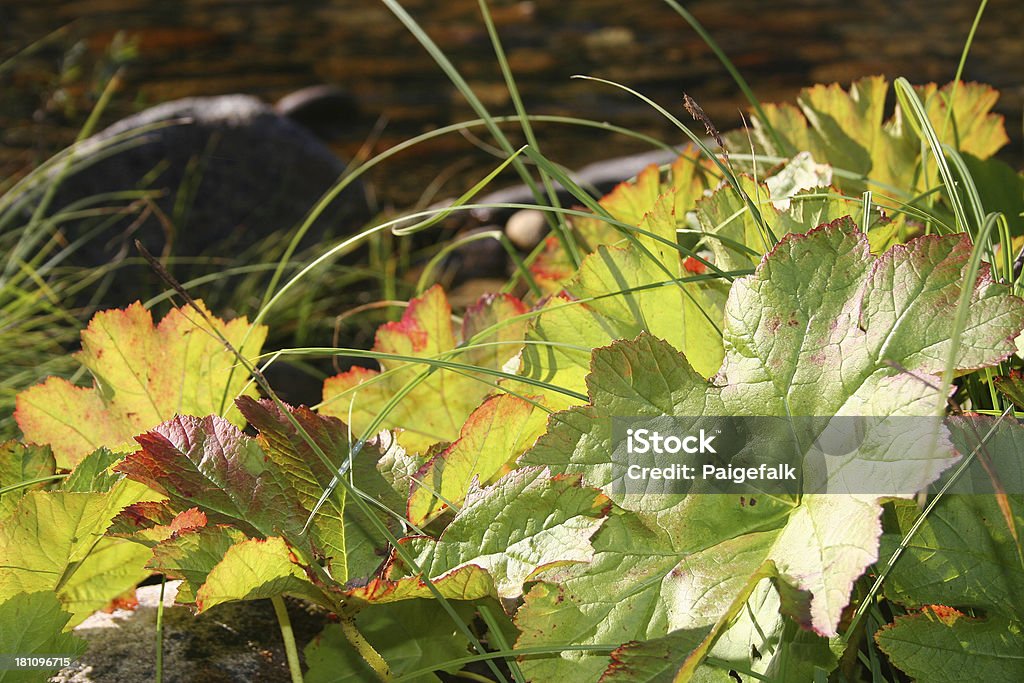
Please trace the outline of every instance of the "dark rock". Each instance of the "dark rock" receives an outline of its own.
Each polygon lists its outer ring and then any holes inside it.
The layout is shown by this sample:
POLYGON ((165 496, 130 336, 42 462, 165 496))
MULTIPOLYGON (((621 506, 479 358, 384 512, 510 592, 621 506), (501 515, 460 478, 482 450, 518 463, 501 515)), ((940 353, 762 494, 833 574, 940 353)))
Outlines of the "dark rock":
MULTIPOLYGON (((23 217, 30 216, 46 191, 47 182, 61 181, 46 214, 50 216, 75 208, 103 208, 103 217, 84 217, 58 223, 63 239, 71 244, 89 234, 67 259, 73 265, 95 267, 137 255, 132 243, 138 238, 153 255, 229 258, 274 233, 286 241, 322 195, 343 173, 346 164, 310 131, 282 115, 255 97, 229 94, 221 97, 189 98, 165 103, 120 121, 80 144, 66 173, 59 167, 44 177, 46 181, 18 196, 16 208, 23 217), (110 198, 109 193, 141 189, 155 192, 151 199, 110 198)), ((304 237, 301 246, 314 245, 329 237, 357 230, 370 218, 362 188, 353 186, 337 197, 304 237)), ((144 266, 121 270, 103 303, 121 305, 147 294, 145 280, 163 289, 144 266)), ((314 121, 339 102, 319 102, 312 96, 291 109, 314 121)), ((190 271, 179 266, 173 272, 182 280, 190 271)))
POLYGON ((310 130, 323 140, 331 140, 340 137, 351 124, 359 120, 359 107, 354 97, 343 89, 332 85, 317 85, 298 90, 278 100, 274 107, 278 113, 310 130))
MULTIPOLYGON (((485 237, 466 242, 453 250, 445 261, 444 271, 451 274, 448 285, 453 287, 470 280, 482 278, 503 278, 507 276, 510 263, 508 253, 498 240, 493 237, 485 237)), ((495 226, 487 226, 467 231, 455 238, 466 237, 487 232, 499 232, 495 226)))

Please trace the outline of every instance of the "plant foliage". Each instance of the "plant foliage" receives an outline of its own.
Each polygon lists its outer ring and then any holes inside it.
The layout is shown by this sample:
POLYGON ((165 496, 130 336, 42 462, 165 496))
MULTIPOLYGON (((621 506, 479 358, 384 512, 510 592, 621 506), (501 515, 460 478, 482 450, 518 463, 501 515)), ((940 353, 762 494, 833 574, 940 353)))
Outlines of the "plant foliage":
MULTIPOLYGON (((664 171, 652 166, 561 226, 529 263, 535 293, 487 295, 457 319, 440 285, 412 300, 399 320, 380 326, 371 352, 380 369, 355 368, 326 380, 318 410, 257 398, 245 371, 263 343, 265 327, 213 318, 201 303, 174 310, 156 326, 142 305, 96 314, 75 357, 94 377, 91 388, 52 378, 18 396, 17 419, 26 441, 0 447, 0 622, 31 610, 40 616, 19 641, 0 629, 0 649, 80 651, 66 630, 155 572, 181 581, 177 599, 201 612, 228 601, 298 597, 338 616, 306 649, 307 680, 440 680, 474 659, 492 661, 489 676, 527 681, 656 681, 957 680, 964 670, 993 681, 1021 680, 1024 643, 1023 467, 976 454, 961 421, 936 429, 928 461, 901 459, 897 438, 886 461, 903 477, 904 492, 825 494, 626 493, 616 486, 613 418, 940 416, 963 406, 1006 418, 1024 394, 1019 367, 1024 306, 1008 255, 1014 222, 997 236, 987 210, 1020 213, 1019 176, 990 158, 1007 140, 989 88, 971 83, 916 89, 928 121, 914 117, 905 99, 885 118, 886 80, 879 77, 805 90, 794 105, 764 106, 748 135, 727 134, 730 155, 753 145, 753 157, 712 161, 689 149, 664 171), (984 460, 995 494, 923 493, 944 471, 984 460), (930 132, 946 145, 941 159, 979 179, 1002 178, 1012 191, 947 185, 922 141, 930 132), (951 220, 966 199, 976 223, 951 220)), ((1020 453, 1024 433, 1015 425, 999 433, 999 452, 1020 453)))

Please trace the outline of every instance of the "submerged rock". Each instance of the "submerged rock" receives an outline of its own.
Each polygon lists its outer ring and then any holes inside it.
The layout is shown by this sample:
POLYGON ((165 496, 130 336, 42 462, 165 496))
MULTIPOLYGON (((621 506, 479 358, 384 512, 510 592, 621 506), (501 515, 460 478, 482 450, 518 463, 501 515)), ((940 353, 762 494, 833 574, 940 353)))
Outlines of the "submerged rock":
MULTIPOLYGON (((53 182, 59 184, 44 214, 53 217, 59 240, 74 246, 64 263, 96 268, 137 254, 133 241, 138 238, 152 254, 185 257, 230 257, 275 233, 284 241, 345 170, 345 162, 311 131, 257 98, 241 94, 173 100, 122 120, 78 144, 68 165, 61 163, 18 196, 12 209, 19 213, 14 228, 34 214, 53 182), (127 197, 124 192, 148 191, 148 197, 127 197)), ((303 239, 302 245, 316 244, 328 236, 356 231, 369 219, 370 213, 361 187, 353 186, 334 199, 303 239)), ((307 93, 282 109, 318 128, 329 129, 330 122, 343 123, 350 102, 335 89, 307 93)), ((138 276, 149 279, 143 266, 120 275, 104 303, 121 304, 140 296, 138 276)))

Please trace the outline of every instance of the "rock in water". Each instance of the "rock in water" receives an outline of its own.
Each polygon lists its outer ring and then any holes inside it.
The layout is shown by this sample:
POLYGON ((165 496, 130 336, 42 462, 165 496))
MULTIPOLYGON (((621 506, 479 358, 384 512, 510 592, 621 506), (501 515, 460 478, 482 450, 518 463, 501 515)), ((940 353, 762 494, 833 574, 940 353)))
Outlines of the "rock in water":
MULTIPOLYGON (((45 214, 53 216, 63 210, 104 207, 104 214, 78 217, 56 223, 68 244, 90 234, 65 262, 94 268, 136 254, 133 244, 137 238, 155 255, 170 254, 181 257, 230 257, 279 230, 284 240, 345 170, 345 164, 314 133, 253 96, 240 95, 180 99, 162 104, 120 121, 79 144, 67 172, 57 168, 44 176, 44 182, 20 195, 15 206, 24 224, 47 191, 45 186, 64 175, 45 214), (111 197, 110 193, 143 189, 158 193, 151 201, 111 197)), ((369 219, 369 210, 361 187, 351 187, 335 199, 303 239, 302 246, 318 243, 329 236, 355 231, 369 219)), ((121 304, 138 297, 140 269, 135 269, 118 277, 104 303, 121 304)))

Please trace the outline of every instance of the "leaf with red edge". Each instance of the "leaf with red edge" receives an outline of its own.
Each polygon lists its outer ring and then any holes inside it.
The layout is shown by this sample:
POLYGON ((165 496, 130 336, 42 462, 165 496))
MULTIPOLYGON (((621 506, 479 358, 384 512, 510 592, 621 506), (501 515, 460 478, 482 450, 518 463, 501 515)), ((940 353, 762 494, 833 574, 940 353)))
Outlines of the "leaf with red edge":
POLYGON ((646 641, 625 643, 610 654, 611 662, 601 679, 601 683, 635 683, 639 681, 671 681, 685 660, 688 653, 697 648, 708 634, 711 626, 701 628, 675 631, 663 637, 646 641))
MULTIPOLYGON (((631 338, 644 331, 665 339, 687 355, 698 372, 709 377, 719 368, 724 352, 721 331, 724 321, 723 311, 728 288, 724 281, 679 281, 692 275, 685 270, 681 253, 674 248, 677 216, 673 207, 676 199, 670 192, 658 197, 639 223, 646 233, 638 235, 636 242, 620 246, 600 246, 585 258, 576 276, 565 285, 566 295, 551 298, 541 306, 527 333, 529 344, 524 347, 520 374, 577 393, 585 392, 584 378, 589 370, 590 350, 622 338, 631 338)), ((564 392, 546 390, 544 396, 547 407, 559 409, 580 403, 579 399, 564 392)), ((524 385, 515 387, 522 393, 538 392, 524 385)))
POLYGON ((193 507, 176 514, 165 502, 144 502, 127 507, 114 519, 106 535, 112 537, 125 538, 152 547, 165 540, 179 534, 206 526, 208 517, 197 508, 193 507))
POLYGON ((158 501, 146 501, 135 503, 124 508, 114 519, 107 533, 111 535, 129 536, 135 533, 159 526, 169 525, 178 514, 165 499, 158 501))
POLYGON ((421 526, 434 519, 452 504, 461 505, 475 479, 480 486, 490 484, 499 476, 507 471, 515 458, 529 447, 543 429, 546 415, 527 401, 508 394, 490 397, 471 414, 463 426, 458 439, 442 452, 431 458, 412 478, 413 482, 407 508, 408 519, 414 524, 421 526))
MULTIPOLYGON (((942 372, 953 349, 949 340, 972 249, 966 235, 919 238, 877 257, 870 255, 867 239, 848 218, 781 240, 750 276, 734 281, 725 310, 725 361, 710 382, 668 344, 645 334, 594 351, 587 383, 591 403, 553 415, 549 430, 520 462, 584 476, 587 484, 600 487, 624 513, 612 517, 593 540, 596 554, 589 565, 539 577, 559 588, 531 589, 516 618, 523 635, 516 647, 555 646, 558 630, 572 629, 574 644, 591 644, 654 639, 676 630, 699 628, 726 618, 751 577, 766 577, 788 585, 780 605, 823 636, 836 634, 854 582, 878 559, 883 494, 760 496, 756 508, 738 496, 649 494, 627 495, 613 489, 613 417, 770 415, 789 416, 876 415, 930 416, 944 403, 936 374, 942 372)), ((1024 321, 1024 303, 995 281, 985 265, 969 294, 968 321, 952 362, 958 372, 998 363, 1012 353, 1024 321)), ((571 674, 579 680, 595 680, 608 665, 606 657, 568 654, 523 662, 526 677, 553 679, 571 674)), ((959 456, 947 434, 927 461, 911 461, 915 480, 902 490, 916 491, 928 485, 959 456)), ((905 450, 893 450, 897 464, 905 463, 905 450)))
POLYGON ((245 534, 235 528, 225 525, 210 525, 183 530, 157 544, 152 550, 152 556, 146 566, 170 578, 182 580, 175 601, 185 604, 195 602, 197 590, 204 584, 209 573, 223 558, 230 548, 246 539, 245 534))
MULTIPOLYGON (((232 353, 225 349, 200 315, 188 309, 174 309, 154 328, 152 314, 137 302, 124 309, 98 312, 82 334, 82 350, 74 355, 96 378, 92 387, 78 387, 57 376, 18 394, 15 417, 27 440, 52 446, 58 465, 69 469, 100 446, 121 452, 133 449, 133 437, 179 414, 223 414, 241 427, 241 417, 233 408, 232 399, 241 392, 255 393, 255 386, 245 390, 248 379, 232 353)), ((252 359, 258 354, 267 333, 264 326, 251 326, 244 317, 226 323, 206 313, 215 328, 246 358, 252 359)))
MULTIPOLYGON (((600 200, 599 204, 613 219, 627 225, 648 229, 642 223, 660 200, 667 196, 668 211, 681 225, 685 214, 693 209, 695 201, 718 182, 717 172, 712 162, 704 158, 697 147, 688 146, 671 165, 668 174, 663 178, 658 166, 653 164, 641 170, 634 179, 622 182, 600 200)), ((556 293, 568 284, 575 271, 556 237, 548 239, 545 249, 530 269, 545 292, 556 293)), ((626 246, 627 242, 623 228, 609 223, 601 217, 572 217, 573 236, 584 253, 593 253, 602 245, 626 246)), ((671 239, 675 242, 675 224, 669 226, 671 239)))
MULTIPOLYGON (((304 407, 290 409, 290 415, 330 459, 331 467, 322 460, 279 407, 269 400, 257 401, 244 396, 236 402, 244 416, 258 432, 257 439, 263 450, 286 474, 304 510, 313 510, 343 463, 347 462, 349 450, 347 427, 337 418, 317 414, 304 407)), ((327 564, 334 576, 366 577, 380 565, 387 552, 388 541, 362 513, 345 514, 339 491, 324 501, 317 513, 311 532, 317 546, 334 559, 327 564), (336 561, 344 561, 348 567, 335 567, 336 561)), ((366 496, 375 499, 374 514, 397 535, 401 532, 399 520, 404 502, 386 483, 376 468, 379 452, 374 443, 367 443, 346 467, 346 479, 366 496), (394 511, 390 515, 384 509, 394 511)))
POLYGON ((248 534, 270 536, 283 528, 296 533, 304 526, 307 514, 283 472, 270 461, 257 442, 217 415, 201 418, 190 416, 178 416, 137 437, 141 450, 128 456, 116 470, 165 494, 177 508, 198 507, 206 512, 213 523, 233 523, 248 534))
POLYGON ((972 618, 954 609, 940 606, 929 606, 918 612, 899 617, 891 624, 885 626, 875 634, 875 640, 896 666, 916 680, 944 683, 957 683, 964 680, 965 671, 974 679, 989 682, 1014 683, 1024 679, 1024 629, 1020 621, 1011 621, 997 615, 991 615, 987 618, 972 618))
MULTIPOLYGON (((116 469, 168 496, 173 506, 179 509, 198 507, 215 524, 229 523, 251 537, 286 536, 301 550, 307 563, 327 557, 338 581, 346 580, 344 529, 336 520, 321 516, 315 517, 308 534, 303 532, 311 510, 308 496, 300 495, 292 483, 301 479, 302 469, 285 464, 281 450, 265 451, 257 440, 247 436, 225 420, 216 416, 205 417, 179 416, 136 438, 142 449, 128 456, 116 469)), ((321 418, 301 408, 294 411, 324 422, 324 430, 344 433, 342 423, 325 417, 321 418)), ((329 457, 341 464, 348 451, 331 450, 331 444, 323 443, 329 457)), ((332 442, 337 447, 340 438, 332 442)))
POLYGON ((571 259, 562 246, 557 236, 548 236, 544 242, 544 247, 530 266, 530 271, 534 279, 544 294, 555 294, 561 291, 566 283, 577 270, 571 259))
POLYGON ((336 603, 310 582, 303 568, 295 562, 288 544, 278 536, 265 539, 248 539, 235 544, 226 551, 221 559, 208 573, 203 584, 196 593, 195 604, 200 612, 229 601, 263 599, 270 598, 286 594, 306 599, 329 609, 336 609, 336 603))
MULTIPOLYGON (((454 440, 467 417, 493 389, 494 378, 467 370, 458 372, 412 361, 380 359, 381 372, 356 368, 326 380, 321 413, 349 420, 359 436, 364 436, 366 430, 393 397, 410 381, 424 377, 386 417, 381 428, 402 428, 397 440, 408 452, 423 453, 434 443, 454 440)), ((526 307, 516 298, 506 295, 487 295, 465 312, 461 334, 457 335, 451 320, 451 309, 441 286, 434 286, 412 301, 400 321, 386 324, 378 328, 373 351, 418 358, 449 360, 498 370, 519 352, 526 320, 509 321, 526 312, 526 307), (483 343, 500 343, 494 346, 474 348, 471 344, 464 353, 450 353, 485 327, 510 321, 479 339, 483 343)))

